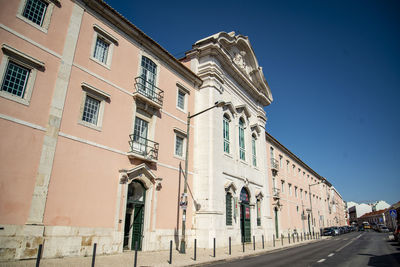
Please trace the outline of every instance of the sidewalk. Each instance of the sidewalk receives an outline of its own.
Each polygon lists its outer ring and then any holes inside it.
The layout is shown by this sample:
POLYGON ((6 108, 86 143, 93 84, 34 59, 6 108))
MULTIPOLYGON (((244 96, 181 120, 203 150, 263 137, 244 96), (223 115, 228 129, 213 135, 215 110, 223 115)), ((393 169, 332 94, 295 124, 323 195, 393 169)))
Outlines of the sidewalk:
MULTIPOLYGON (((185 266, 202 265, 219 261, 227 261, 234 260, 254 255, 263 254, 276 250, 284 249, 289 247, 303 245, 312 242, 316 242, 329 238, 324 236, 320 239, 310 240, 297 242, 297 239, 289 244, 286 237, 282 247, 281 240, 277 240, 274 248, 272 241, 266 242, 263 250, 261 241, 257 243, 254 251, 252 242, 245 245, 245 253, 241 245, 232 246, 230 256, 228 247, 216 248, 216 257, 213 257, 213 249, 197 249, 197 258, 194 262, 194 252, 192 248, 187 249, 186 254, 181 254, 177 251, 173 249, 172 254, 172 264, 169 264, 169 251, 145 252, 138 251, 137 266, 185 266)), ((100 255, 96 256, 95 263, 95 267, 103 267, 114 266, 112 267, 134 266, 134 251, 130 251, 119 254, 109 255, 100 255)), ((48 259, 42 259, 39 264, 42 267, 91 266, 92 257, 64 257, 66 258, 48 259)), ((0 267, 27 267, 36 266, 36 260, 21 260, 23 261, 0 262, 0 267)))

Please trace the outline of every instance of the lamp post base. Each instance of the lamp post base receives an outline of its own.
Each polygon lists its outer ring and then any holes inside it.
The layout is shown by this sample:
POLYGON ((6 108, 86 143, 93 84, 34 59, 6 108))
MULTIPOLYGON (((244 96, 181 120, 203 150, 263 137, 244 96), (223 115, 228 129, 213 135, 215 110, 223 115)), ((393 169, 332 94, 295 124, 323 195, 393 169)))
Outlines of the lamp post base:
POLYGON ((186 244, 184 240, 181 240, 180 248, 180 252, 181 254, 185 254, 187 252, 185 250, 186 244))

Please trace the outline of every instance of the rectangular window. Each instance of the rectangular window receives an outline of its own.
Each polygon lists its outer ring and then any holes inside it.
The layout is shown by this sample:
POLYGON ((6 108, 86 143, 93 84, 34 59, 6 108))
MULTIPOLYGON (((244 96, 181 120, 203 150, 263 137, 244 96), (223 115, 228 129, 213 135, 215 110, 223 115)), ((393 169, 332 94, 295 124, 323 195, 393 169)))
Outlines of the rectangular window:
POLYGON ((83 113, 82 117, 82 121, 84 121, 92 124, 97 125, 98 120, 98 116, 100 107, 100 101, 88 95, 87 94, 85 101, 83 113))
POLYGON ((300 189, 300 198, 303 199, 303 189, 300 189))
POLYGON ((298 188, 299 187, 295 186, 295 192, 294 190, 295 194, 296 199, 298 197, 297 192, 298 188))
POLYGON ((256 139, 253 135, 252 138, 252 154, 253 166, 257 166, 256 153, 256 139))
POLYGON ((22 98, 24 98, 24 96, 27 85, 28 77, 29 79, 30 70, 20 65, 13 62, 9 61, 7 67, 3 81, 2 85, 1 90, 22 98))
POLYGON ((224 147, 224 152, 229 153, 230 153, 230 145, 229 128, 229 119, 225 116, 224 115, 223 122, 223 129, 224 147))
POLYGON ((292 184, 289 183, 288 186, 289 195, 292 196, 292 184))
POLYGON ((282 155, 279 155, 279 165, 281 169, 282 167, 282 159, 283 159, 282 155))
POLYGON ((175 155, 182 157, 183 157, 184 138, 178 135, 176 135, 175 140, 175 155))
POLYGON ((133 143, 132 148, 138 151, 143 153, 147 153, 147 140, 148 126, 148 122, 136 116, 135 121, 133 137, 133 143))
POLYGON ((27 0, 23 13, 23 16, 34 23, 40 26, 42 26, 48 4, 45 2, 41 0, 27 0))
POLYGON ((282 181, 281 182, 281 192, 284 193, 284 183, 286 182, 282 181))
POLYGON ((245 160, 245 150, 244 133, 244 123, 241 119, 239 122, 239 155, 241 160, 245 160))
POLYGON ((97 36, 97 40, 96 41, 94 50, 93 57, 99 61, 105 64, 107 64, 108 51, 109 49, 110 44, 101 37, 99 36, 97 36))
POLYGON ((289 162, 287 159, 286 164, 287 162, 286 167, 286 172, 289 173, 289 162))
POLYGON ((226 225, 232 225, 232 197, 231 193, 227 193, 226 196, 226 225))
POLYGON ((180 90, 178 90, 177 103, 177 107, 183 110, 185 110, 185 99, 186 93, 184 91, 180 90))

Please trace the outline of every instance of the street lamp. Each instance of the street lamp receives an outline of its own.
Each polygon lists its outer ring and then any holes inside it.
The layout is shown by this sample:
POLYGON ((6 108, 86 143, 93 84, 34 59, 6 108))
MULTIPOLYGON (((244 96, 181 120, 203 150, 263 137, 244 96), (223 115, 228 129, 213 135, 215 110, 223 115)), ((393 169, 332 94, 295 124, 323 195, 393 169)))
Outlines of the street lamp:
POLYGON ((311 186, 317 185, 323 182, 317 182, 319 183, 312 184, 310 185, 309 183, 309 196, 310 202, 311 218, 311 222, 313 229, 314 232, 314 221, 312 207, 311 191, 311 186))
MULTIPOLYGON (((217 107, 221 107, 225 106, 226 103, 223 101, 216 101, 214 105, 206 109, 195 114, 191 115, 188 112, 187 121, 187 130, 186 132, 187 136, 186 147, 185 162, 184 183, 184 191, 183 195, 185 199, 182 200, 187 203, 187 186, 188 168, 189 146, 189 140, 190 134, 189 136, 190 126, 190 121, 192 118, 212 109, 217 107)), ((185 253, 185 245, 186 247, 185 240, 186 218, 186 209, 183 209, 182 220, 182 233, 180 249, 180 253, 185 253)))

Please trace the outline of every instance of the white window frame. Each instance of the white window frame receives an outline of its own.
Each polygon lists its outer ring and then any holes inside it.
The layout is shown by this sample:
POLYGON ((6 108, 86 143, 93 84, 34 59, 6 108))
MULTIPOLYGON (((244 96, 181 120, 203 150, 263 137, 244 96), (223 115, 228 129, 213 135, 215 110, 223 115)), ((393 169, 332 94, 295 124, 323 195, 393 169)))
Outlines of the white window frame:
POLYGON ((281 192, 283 193, 286 191, 284 189, 285 185, 285 181, 283 180, 281 180, 281 192))
POLYGON ((187 134, 183 130, 176 128, 174 128, 174 140, 173 153, 174 157, 181 159, 185 159, 186 150, 187 140, 187 134), (177 137, 179 137, 183 139, 182 150, 182 155, 180 155, 176 154, 177 137))
POLYGON ((0 90, 0 96, 18 103, 29 106, 37 74, 37 70, 44 70, 45 64, 42 62, 14 48, 6 44, 2 45, 3 56, 0 67, 0 78, 1 76, 0 86, 2 86, 4 80, 8 65, 10 61, 22 66, 29 70, 29 75, 28 79, 26 83, 23 98, 5 91, 0 90))
POLYGON ((78 123, 81 125, 100 131, 101 131, 102 126, 103 122, 103 118, 105 107, 105 102, 110 100, 110 95, 107 93, 88 84, 84 82, 81 84, 82 90, 82 99, 81 103, 78 123), (82 119, 85 106, 85 104, 87 96, 89 96, 99 101, 100 101, 100 106, 98 112, 97 124, 93 124, 82 119))
POLYGON ((177 87, 176 102, 176 108, 181 111, 185 113, 187 113, 188 101, 189 97, 188 97, 190 93, 190 90, 186 88, 186 87, 179 83, 176 83, 177 87), (184 107, 183 108, 179 107, 178 102, 179 104, 179 93, 183 93, 184 95, 184 100, 183 98, 184 103, 184 107))
POLYGON ((290 196, 292 196, 292 184, 290 183, 288 183, 288 191, 290 196))
POLYGON ((27 3, 27 0, 21 0, 18 9, 16 17, 28 24, 45 33, 47 34, 50 23, 54 7, 56 4, 59 8, 61 6, 60 2, 57 0, 42 0, 42 1, 47 3, 47 6, 41 26, 37 24, 25 17, 23 15, 24 10, 27 3))
POLYGON ((246 159, 246 136, 245 132, 246 126, 246 121, 241 117, 238 122, 238 129, 239 153, 239 160, 244 161, 245 163, 246 159), (241 140, 241 131, 243 132, 242 137, 243 139, 241 140), (240 126, 241 120, 243 123, 242 127, 240 126), (243 158, 241 158, 241 155, 243 151, 243 158), (240 144, 242 140, 242 144, 243 146, 240 145, 240 144))
POLYGON ((91 50, 90 59, 108 69, 110 69, 111 68, 112 58, 114 47, 114 46, 118 45, 118 39, 98 25, 94 23, 93 27, 94 31, 91 50), (94 57, 94 53, 96 48, 97 39, 99 38, 101 39, 109 45, 108 48, 106 59, 105 63, 101 61, 94 57))
POLYGON ((296 185, 294 189, 296 189, 294 191, 295 193, 295 197, 298 198, 298 188, 296 185))
POLYGON ((252 155, 252 165, 255 167, 257 167, 257 137, 256 133, 253 133, 251 136, 252 155))
POLYGON ((231 145, 230 138, 231 140, 231 128, 230 130, 231 125, 231 121, 230 116, 226 113, 224 113, 223 118, 223 149, 224 153, 230 155, 232 150, 231 145), (227 125, 228 129, 227 128, 228 135, 226 139, 225 137, 225 121, 227 121, 227 125), (228 151, 225 151, 225 142, 227 142, 228 146, 228 151))

